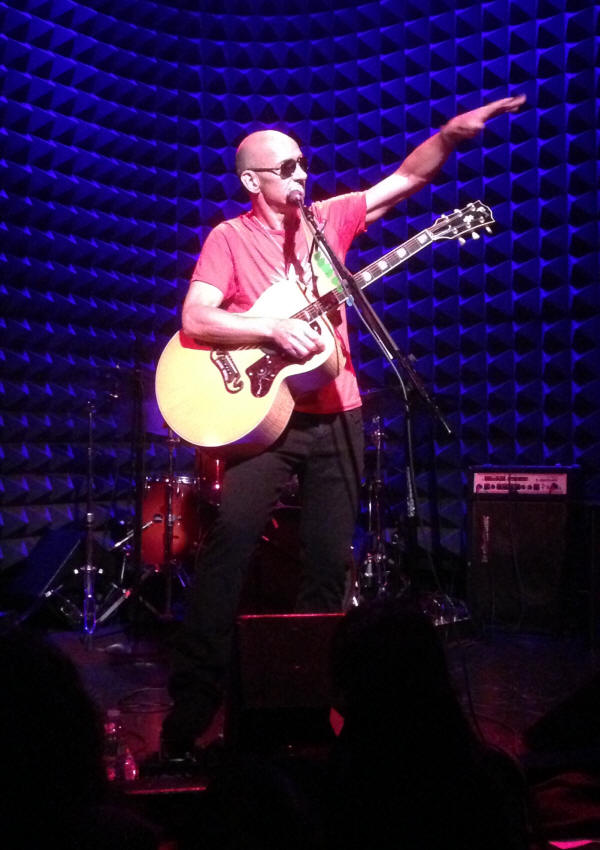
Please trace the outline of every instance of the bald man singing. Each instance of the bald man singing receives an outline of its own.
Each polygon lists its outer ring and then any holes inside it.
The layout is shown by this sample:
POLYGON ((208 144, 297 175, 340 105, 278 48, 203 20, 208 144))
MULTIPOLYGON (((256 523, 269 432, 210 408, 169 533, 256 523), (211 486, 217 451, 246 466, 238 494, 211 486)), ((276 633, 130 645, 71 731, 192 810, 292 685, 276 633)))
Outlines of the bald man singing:
MULTIPOLYGON (((196 739, 208 728, 221 702, 231 656, 235 621, 243 583, 256 547, 282 491, 294 473, 299 477, 301 506, 300 537, 302 576, 296 607, 297 612, 336 612, 342 609, 351 543, 356 522, 363 457, 361 400, 349 348, 345 309, 342 305, 332 318, 344 365, 328 383, 297 397, 288 426, 274 443, 259 454, 229 463, 224 477, 219 514, 200 556, 185 618, 174 639, 169 691, 174 702, 162 725, 162 754, 168 759, 192 758, 196 739)), ((183 333, 203 343, 227 347, 246 345, 274 347, 292 359, 303 360, 323 350, 322 337, 311 324, 289 316, 245 315, 262 293, 275 284, 301 287, 310 298, 315 284, 308 236, 302 224, 298 201, 304 199, 309 165, 295 139, 277 130, 262 130, 245 137, 236 153, 236 171, 250 199, 250 211, 216 226, 208 235, 195 268, 182 311, 183 333)), ((454 118, 412 152, 397 170, 365 191, 338 196, 310 206, 330 245, 342 262, 354 238, 398 203, 429 183, 459 143, 476 135, 491 117, 518 110, 525 97, 504 98, 454 118)))

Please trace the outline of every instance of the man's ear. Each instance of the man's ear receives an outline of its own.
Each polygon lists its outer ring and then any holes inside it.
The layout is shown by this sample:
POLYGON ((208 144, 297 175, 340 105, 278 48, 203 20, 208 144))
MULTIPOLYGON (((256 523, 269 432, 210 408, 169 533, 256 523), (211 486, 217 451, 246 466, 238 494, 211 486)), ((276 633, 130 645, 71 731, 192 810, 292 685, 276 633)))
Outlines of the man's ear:
POLYGON ((257 175, 252 171, 246 170, 241 173, 240 178, 242 184, 250 194, 258 194, 260 190, 259 181, 257 175))

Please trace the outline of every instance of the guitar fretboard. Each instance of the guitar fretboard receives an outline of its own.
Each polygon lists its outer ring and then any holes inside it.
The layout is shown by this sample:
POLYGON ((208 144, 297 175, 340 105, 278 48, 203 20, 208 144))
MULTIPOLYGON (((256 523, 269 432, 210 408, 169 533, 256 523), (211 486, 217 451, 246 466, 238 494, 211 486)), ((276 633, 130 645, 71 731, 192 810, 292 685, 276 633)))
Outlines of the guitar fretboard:
POLYGON ((361 288, 365 287, 387 273, 391 271, 407 259, 432 242, 433 238, 428 230, 424 230, 408 240, 359 272, 355 277, 355 279, 361 288))
MULTIPOLYGON (((434 240, 429 230, 424 230, 357 273, 354 278, 360 288, 364 288, 395 268, 434 240)), ((330 291, 309 304, 292 317, 310 322, 331 311, 346 299, 341 287, 330 291)))

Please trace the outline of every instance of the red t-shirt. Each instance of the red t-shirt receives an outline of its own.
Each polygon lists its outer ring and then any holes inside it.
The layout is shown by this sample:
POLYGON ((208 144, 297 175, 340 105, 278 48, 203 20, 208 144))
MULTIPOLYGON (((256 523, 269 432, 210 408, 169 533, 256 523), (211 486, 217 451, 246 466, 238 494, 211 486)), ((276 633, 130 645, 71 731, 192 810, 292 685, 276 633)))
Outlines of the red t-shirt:
MULTIPOLYGON (((301 227, 296 231, 294 245, 285 245, 285 231, 269 229, 251 211, 217 225, 208 235, 191 278, 217 287, 225 295, 221 307, 232 312, 246 312, 269 286, 287 277, 290 265, 294 265, 298 276, 307 278, 306 260, 308 251, 305 234, 301 227)), ((324 234, 334 253, 343 261, 354 237, 365 230, 366 204, 364 193, 351 193, 313 204, 311 208, 318 222, 325 222, 324 234)), ((356 408, 362 403, 350 355, 346 311, 341 307, 341 323, 336 327, 347 361, 337 378, 318 390, 297 398, 296 411, 325 414, 356 408)))

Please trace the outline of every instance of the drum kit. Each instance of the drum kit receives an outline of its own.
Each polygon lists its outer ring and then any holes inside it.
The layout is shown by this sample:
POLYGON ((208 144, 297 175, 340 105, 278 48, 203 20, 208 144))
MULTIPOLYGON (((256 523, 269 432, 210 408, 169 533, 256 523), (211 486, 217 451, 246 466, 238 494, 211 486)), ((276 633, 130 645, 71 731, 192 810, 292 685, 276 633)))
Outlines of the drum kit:
POLYGON ((112 551, 123 553, 118 581, 113 584, 113 598, 97 619, 102 623, 133 593, 160 620, 173 620, 173 594, 175 582, 184 590, 191 582, 189 567, 201 547, 213 521, 219 504, 224 466, 221 458, 209 457, 197 451, 193 474, 175 471, 176 446, 182 441, 164 424, 164 433, 155 433, 154 438, 161 439, 167 448, 168 460, 166 472, 144 475, 139 521, 122 538, 113 544, 112 551), (163 577, 163 600, 160 608, 144 593, 143 587, 153 574, 163 577), (135 558, 134 541, 137 529, 140 536, 139 559, 135 558))
POLYGON ((189 583, 189 566, 200 549, 214 519, 219 502, 224 469, 222 460, 196 452, 193 471, 183 473, 176 469, 176 454, 180 439, 167 426, 159 412, 150 383, 137 368, 129 374, 116 370, 96 375, 88 389, 87 413, 86 490, 85 524, 81 542, 81 561, 77 560, 70 577, 58 576, 44 593, 44 600, 72 626, 81 628, 86 638, 92 637, 98 625, 107 623, 126 600, 137 600, 161 620, 173 620, 173 594, 175 583, 185 588, 189 583), (135 495, 135 506, 120 511, 102 534, 98 529, 95 496, 95 462, 97 450, 94 439, 97 412, 104 410, 108 403, 113 411, 118 402, 120 420, 132 419, 132 491, 135 495), (147 450, 150 440, 157 445, 156 455, 167 455, 166 470, 146 474, 147 450), (160 578, 160 593, 148 592, 152 575, 160 578))
MULTIPOLYGON (((113 567, 110 577, 94 564, 94 549, 93 458, 94 404, 89 403, 88 476, 85 545, 85 564, 75 571, 83 585, 75 591, 82 601, 80 610, 73 601, 68 607, 89 637, 98 625, 108 621, 127 599, 136 599, 161 620, 173 620, 173 596, 175 584, 184 589, 191 583, 190 568, 201 549, 218 511, 224 472, 224 460, 196 449, 193 472, 176 470, 177 448, 181 441, 162 419, 152 391, 145 393, 142 386, 134 427, 136 448, 135 477, 136 502, 133 515, 119 525, 120 538, 110 544, 113 567), (166 448, 167 465, 164 471, 145 474, 145 455, 148 438, 166 448), (156 575, 161 576, 163 589, 159 603, 146 592, 148 579, 156 575)), ((389 508, 386 502, 386 434, 383 427, 384 417, 390 416, 390 403, 397 413, 399 403, 392 390, 373 390, 362 394, 370 453, 363 489, 365 496, 362 513, 364 530, 362 541, 349 555, 346 608, 363 601, 402 592, 410 581, 402 568, 402 554, 397 529, 384 527, 389 508)), ((297 479, 291 479, 259 544, 255 577, 262 571, 261 577, 255 580, 250 577, 244 598, 254 613, 281 613, 286 605, 290 605, 299 580, 298 543, 299 512, 297 479), (257 597, 257 582, 272 586, 268 593, 257 597), (281 598, 275 600, 273 586, 281 598)), ((113 399, 120 398, 117 392, 110 394, 113 399)))

